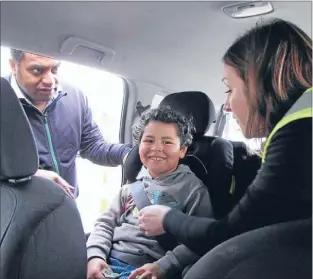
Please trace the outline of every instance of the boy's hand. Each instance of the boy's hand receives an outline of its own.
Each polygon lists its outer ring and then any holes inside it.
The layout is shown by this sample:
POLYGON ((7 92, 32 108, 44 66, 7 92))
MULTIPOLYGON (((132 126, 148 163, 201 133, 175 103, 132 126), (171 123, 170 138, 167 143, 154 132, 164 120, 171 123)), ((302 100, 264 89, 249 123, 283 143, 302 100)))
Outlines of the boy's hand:
POLYGON ((104 269, 108 269, 106 270, 112 271, 107 263, 103 259, 99 258, 93 258, 88 262, 87 269, 87 279, 105 279, 105 278, 101 272, 104 269))
POLYGON ((164 276, 164 272, 163 271, 159 266, 158 264, 152 263, 154 264, 148 263, 150 264, 145 264, 145 265, 133 271, 131 274, 128 278, 129 279, 137 279, 135 278, 142 279, 159 279, 163 277, 164 276))

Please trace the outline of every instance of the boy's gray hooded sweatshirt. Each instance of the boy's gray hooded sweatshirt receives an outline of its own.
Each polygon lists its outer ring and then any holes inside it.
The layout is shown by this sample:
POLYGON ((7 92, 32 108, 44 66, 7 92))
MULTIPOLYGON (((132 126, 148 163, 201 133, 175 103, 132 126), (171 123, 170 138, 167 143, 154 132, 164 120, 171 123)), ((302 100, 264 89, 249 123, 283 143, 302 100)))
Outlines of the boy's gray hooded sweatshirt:
MULTIPOLYGON (((198 260, 198 256, 183 245, 179 245, 173 251, 164 251, 155 238, 146 236, 142 230, 138 227, 138 210, 132 197, 128 185, 124 185, 109 207, 96 222, 94 229, 89 238, 87 244, 87 249, 88 261, 92 258, 97 257, 107 260, 110 256, 116 258, 130 265, 139 266, 151 262, 157 262, 167 277, 177 272, 182 272, 184 268, 192 264, 198 260)), ((143 181, 145 190, 152 204, 158 204, 178 208, 183 212, 189 215, 193 215, 205 217, 213 217, 211 205, 208 190, 204 185, 186 165, 179 165, 177 169, 170 173, 164 174, 157 178, 153 179, 150 175, 147 169, 143 168, 136 178, 143 181)))

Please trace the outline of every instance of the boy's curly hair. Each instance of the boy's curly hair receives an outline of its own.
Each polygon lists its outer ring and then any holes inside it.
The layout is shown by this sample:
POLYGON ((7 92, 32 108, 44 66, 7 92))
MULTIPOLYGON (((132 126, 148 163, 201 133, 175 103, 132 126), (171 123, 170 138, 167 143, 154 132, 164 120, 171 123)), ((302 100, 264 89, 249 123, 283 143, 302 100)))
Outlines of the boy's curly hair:
POLYGON ((181 146, 185 145, 188 146, 192 143, 193 135, 195 131, 195 127, 192 121, 192 116, 186 116, 179 112, 174 110, 169 106, 161 106, 161 107, 149 110, 142 114, 139 120, 133 127, 133 138, 136 144, 139 144, 142 138, 143 133, 145 128, 151 121, 155 121, 172 124, 175 124, 177 128, 177 133, 180 139, 181 146))

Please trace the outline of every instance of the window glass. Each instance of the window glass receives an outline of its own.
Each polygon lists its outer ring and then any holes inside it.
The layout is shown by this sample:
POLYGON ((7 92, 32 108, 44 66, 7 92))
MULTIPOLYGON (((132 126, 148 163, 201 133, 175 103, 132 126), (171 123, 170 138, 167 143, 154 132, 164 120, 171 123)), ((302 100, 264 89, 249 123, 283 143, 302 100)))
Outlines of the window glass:
POLYGON ((156 94, 155 94, 152 100, 151 107, 152 108, 157 108, 161 102, 164 98, 164 96, 156 94))

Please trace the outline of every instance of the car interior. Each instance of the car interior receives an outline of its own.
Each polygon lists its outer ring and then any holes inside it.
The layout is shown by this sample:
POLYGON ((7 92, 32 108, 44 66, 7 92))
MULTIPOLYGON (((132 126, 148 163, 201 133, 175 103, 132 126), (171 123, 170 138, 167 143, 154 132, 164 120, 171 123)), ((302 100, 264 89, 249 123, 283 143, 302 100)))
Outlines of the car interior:
MULTIPOLYGON (((101 111, 99 119, 112 112, 106 111, 109 105, 118 118, 111 122, 115 129, 117 142, 134 144, 123 167, 104 179, 107 187, 119 187, 127 182, 134 182, 141 166, 138 150, 132 139, 132 126, 144 111, 152 107, 167 105, 191 117, 196 127, 193 143, 182 161, 203 181, 210 193, 215 218, 220 219, 227 215, 242 196, 261 166, 261 160, 258 149, 241 135, 231 114, 222 111, 226 97, 224 93, 222 55, 235 39, 258 23, 273 18, 280 18, 296 24, 312 38, 312 1, 272 1, 136 1, 80 1, 74 2, 50 1, 9 1, 1 2, 1 47, 14 48, 87 67, 108 73, 121 81, 121 98, 117 100, 112 85, 96 84, 98 92, 106 96, 106 101, 99 101, 99 95, 93 97, 101 111)), ((30 125, 19 101, 8 82, 1 77, 1 143, 0 147, 1 239, 0 279, 68 278, 79 279, 87 278, 86 233, 87 237, 93 227, 84 225, 85 216, 92 223, 110 201, 110 196, 96 202, 93 198, 99 194, 87 196, 88 185, 81 190, 79 198, 86 200, 81 209, 53 182, 34 176, 38 166, 38 156, 30 125), (93 203, 100 207, 91 215, 93 203)), ((312 221, 308 219, 269 226, 246 233, 226 241, 210 251, 203 265, 208 279, 283 278, 312 278, 312 221)), ((97 167, 102 181, 96 186, 103 191, 103 167, 97 167)), ((72 82, 80 81, 73 70, 72 82)), ((81 173, 87 181, 91 173, 81 173)), ((106 117, 104 127, 110 127, 106 117)))

